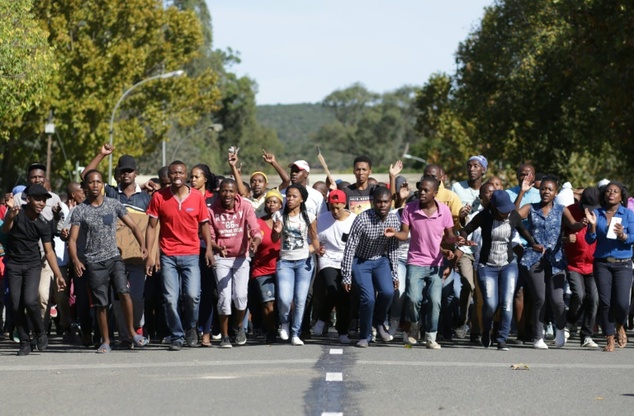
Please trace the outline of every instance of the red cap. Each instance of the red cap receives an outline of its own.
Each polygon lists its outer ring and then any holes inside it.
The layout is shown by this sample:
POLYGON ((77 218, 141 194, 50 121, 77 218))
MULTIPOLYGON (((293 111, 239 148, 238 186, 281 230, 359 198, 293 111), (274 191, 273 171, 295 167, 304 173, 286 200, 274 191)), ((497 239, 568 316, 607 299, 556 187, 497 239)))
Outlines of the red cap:
POLYGON ((329 192, 328 199, 328 203, 346 203, 347 199, 345 192, 337 189, 338 190, 333 190, 329 192))

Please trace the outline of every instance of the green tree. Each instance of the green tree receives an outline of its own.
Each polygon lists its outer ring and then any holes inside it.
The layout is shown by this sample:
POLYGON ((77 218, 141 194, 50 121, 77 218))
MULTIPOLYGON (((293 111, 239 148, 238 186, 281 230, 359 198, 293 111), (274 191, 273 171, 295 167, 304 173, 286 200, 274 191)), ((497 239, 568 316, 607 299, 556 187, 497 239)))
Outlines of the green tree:
MULTIPOLYGON (((42 149, 37 140, 34 148, 23 147, 23 139, 39 136, 45 118, 51 109, 54 113, 62 152, 54 152, 52 177, 68 171, 74 161, 85 162, 109 137, 109 120, 115 105, 122 93, 136 83, 151 76, 181 68, 197 56, 202 39, 201 27, 193 13, 172 7, 165 9, 159 0, 98 0, 89 2, 78 0, 41 0, 34 5, 34 13, 49 33, 49 45, 54 48, 57 68, 42 104, 10 129, 12 140, 5 148, 3 160, 21 161, 22 165, 29 159, 43 159, 42 149)), ((198 75, 158 81, 146 84, 124 100, 116 116, 114 130, 114 142, 118 154, 126 153, 137 156, 155 149, 172 125, 194 125, 202 112, 216 107, 219 96, 217 77, 210 69, 198 75)), ((9 166, 3 162, 3 177, 9 174, 9 166)))
POLYGON ((471 138, 474 143, 489 143, 488 156, 506 165, 513 165, 526 160, 534 161, 540 171, 556 172, 565 178, 573 176, 586 183, 610 167, 609 177, 622 179, 632 173, 633 154, 627 151, 631 148, 634 117, 631 111, 631 70, 634 66, 631 36, 634 31, 631 2, 619 0, 611 2, 595 0, 576 1, 572 0, 503 0, 487 8, 479 28, 460 45, 457 55, 459 67, 455 79, 454 101, 462 117, 472 123, 474 128, 471 138), (573 174, 573 162, 581 165, 586 175, 573 174), (592 163, 591 159, 600 159, 603 163, 592 163))
POLYGON ((369 155, 377 169, 385 169, 400 157, 407 144, 415 140, 415 114, 413 110, 413 103, 415 96, 415 88, 407 86, 381 95, 368 91, 362 84, 354 84, 350 87, 330 93, 321 104, 333 113, 336 121, 323 126, 315 135, 315 143, 321 146, 322 150, 337 154, 333 168, 349 169, 354 158, 359 155, 369 155))
POLYGON ((8 132, 5 128, 35 106, 42 100, 48 82, 55 67, 53 56, 53 50, 47 42, 47 33, 40 27, 31 10, 32 0, 0 0, 0 95, 2 99, 0 103, 0 138, 6 139, 8 132))

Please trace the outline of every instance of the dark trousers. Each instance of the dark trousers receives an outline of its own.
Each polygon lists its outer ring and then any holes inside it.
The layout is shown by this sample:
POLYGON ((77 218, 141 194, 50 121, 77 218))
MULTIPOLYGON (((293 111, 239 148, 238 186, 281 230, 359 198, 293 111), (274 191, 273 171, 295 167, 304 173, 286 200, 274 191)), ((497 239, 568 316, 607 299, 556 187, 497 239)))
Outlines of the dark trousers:
POLYGON ((550 303, 556 329, 564 330, 566 323, 564 296, 565 272, 553 274, 551 265, 547 259, 543 258, 531 266, 528 270, 526 283, 531 293, 534 308, 532 312, 533 323, 533 330, 535 339, 543 339, 544 335, 544 322, 546 311, 546 298, 550 303))
POLYGON ((632 266, 631 262, 615 263, 610 263, 606 261, 595 260, 594 267, 594 275, 599 297, 598 317, 599 323, 603 330, 604 336, 614 335, 616 331, 615 324, 621 325, 625 325, 629 311, 630 293, 632 285, 632 266))
POLYGON ((350 293, 346 292, 342 285, 342 278, 340 269, 327 267, 319 271, 317 278, 324 283, 326 290, 326 295, 321 309, 320 320, 328 322, 330 318, 330 313, 335 306, 337 313, 336 328, 339 335, 347 335, 350 319, 350 293))
POLYGON ((214 310, 217 320, 217 303, 218 299, 215 269, 212 267, 207 267, 205 256, 205 249, 201 248, 200 256, 201 292, 198 325, 202 327, 202 333, 207 334, 212 333, 212 326, 214 318, 214 310))
MULTIPOLYGON (((93 328, 96 329, 96 325, 94 325, 91 303, 91 295, 88 288, 87 276, 79 277, 75 275, 74 267, 71 265, 69 269, 73 282, 75 298, 75 307, 82 334, 92 334, 93 328)), ((96 332, 94 340, 98 341, 98 335, 96 332)))
POLYGON ((39 289, 41 269, 41 265, 21 265, 8 261, 4 277, 8 279, 15 323, 20 337, 20 345, 27 345, 30 341, 28 331, 27 314, 33 326, 34 333, 38 337, 46 332, 41 314, 39 300, 39 289))
POLYGON ((567 313, 567 320, 569 324, 575 325, 580 318, 582 321, 580 336, 582 342, 587 337, 591 337, 593 333, 593 329, 597 313, 599 300, 597 288, 593 274, 582 274, 569 270, 567 273, 568 280, 572 294, 569 303, 569 309, 567 313))

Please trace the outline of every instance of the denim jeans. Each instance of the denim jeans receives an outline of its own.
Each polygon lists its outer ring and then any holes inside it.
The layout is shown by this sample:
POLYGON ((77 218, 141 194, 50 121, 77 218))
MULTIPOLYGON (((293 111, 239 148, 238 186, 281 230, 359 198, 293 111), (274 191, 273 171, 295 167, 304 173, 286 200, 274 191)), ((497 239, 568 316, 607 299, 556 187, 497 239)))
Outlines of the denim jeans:
POLYGON ((291 332, 291 336, 299 336, 300 332, 308 293, 313 273, 314 265, 312 257, 300 260, 278 260, 276 265, 278 288, 278 310, 281 324, 289 324, 290 317, 291 305, 293 305, 293 310, 291 332))
POLYGON ((419 322, 419 313, 423 300, 423 294, 425 291, 427 298, 427 310, 425 316, 425 332, 430 333, 436 333, 438 330, 438 326, 441 304, 442 288, 443 284, 442 279, 442 266, 425 266, 407 265, 406 289, 405 293, 406 299, 406 321, 415 322, 419 322))
POLYGON ((199 255, 168 256, 161 253, 160 259, 163 277, 163 293, 166 304, 167 323, 171 336, 172 342, 176 341, 183 342, 185 335, 183 326, 188 330, 195 327, 199 314, 199 309, 201 289, 201 278, 199 264, 199 255), (179 297, 181 297, 184 316, 180 316, 178 308, 179 297))
POLYGON ((400 283, 398 289, 394 290, 394 294, 390 310, 390 319, 400 321, 402 318, 405 301, 405 293, 407 269, 406 259, 399 258, 397 270, 400 283))
POLYGON ((500 267, 482 265, 478 265, 478 282, 483 299, 482 315, 483 333, 490 333, 492 326, 494 313, 499 307, 500 313, 500 324, 495 339, 498 343, 506 341, 509 335, 511 323, 513 316, 514 295, 519 273, 517 262, 514 260, 510 264, 500 267))
POLYGON ((628 316, 630 297, 632 285, 632 262, 612 263, 595 259, 594 266, 594 274, 599 296, 599 305, 597 317, 605 336, 614 335, 616 331, 614 324, 625 325, 628 316))
POLYGON ((391 273, 390 263, 387 257, 381 257, 374 260, 366 260, 354 258, 352 266, 352 279, 353 283, 357 288, 359 296, 359 339, 371 339, 372 326, 382 325, 386 321, 387 313, 391 305, 394 294, 394 285, 391 273))

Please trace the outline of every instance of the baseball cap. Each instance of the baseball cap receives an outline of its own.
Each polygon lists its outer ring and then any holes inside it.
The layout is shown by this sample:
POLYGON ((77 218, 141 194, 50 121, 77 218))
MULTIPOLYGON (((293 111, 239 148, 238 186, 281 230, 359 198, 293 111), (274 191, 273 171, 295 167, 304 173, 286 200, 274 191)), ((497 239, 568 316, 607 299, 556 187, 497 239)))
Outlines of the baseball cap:
POLYGON ((288 165, 289 168, 296 166, 301 170, 303 170, 307 172, 308 173, 310 173, 310 168, 308 162, 304 160, 298 160, 288 165))
POLYGON ((26 195, 30 197, 45 196, 47 199, 52 197, 51 195, 42 184, 33 184, 31 185, 25 189, 26 195))
POLYGON ((26 188, 26 186, 24 185, 17 185, 12 189, 12 193, 14 196, 19 193, 24 191, 26 188))
POLYGON ((398 175, 395 179, 395 190, 397 193, 399 189, 405 184, 407 184, 407 180, 404 176, 400 175, 398 175))
POLYGON ((507 192, 502 190, 496 190, 493 194, 490 201, 493 206, 501 213, 505 214, 510 212, 516 209, 515 205, 512 202, 507 192))
POLYGON ((137 170, 135 158, 129 155, 124 155, 119 158, 118 163, 116 169, 120 171, 123 170, 131 170, 135 171, 137 170))
POLYGON ((328 196, 328 203, 346 203, 347 199, 345 192, 341 190, 337 189, 335 190, 331 190, 328 196))
POLYGON ((27 172, 31 172, 33 170, 37 170, 35 169, 46 171, 46 167, 44 164, 37 162, 35 163, 30 164, 27 170, 27 172))
POLYGON ((592 211, 600 207, 600 190, 596 187, 587 187, 582 193, 580 200, 580 202, 585 209, 592 211))

